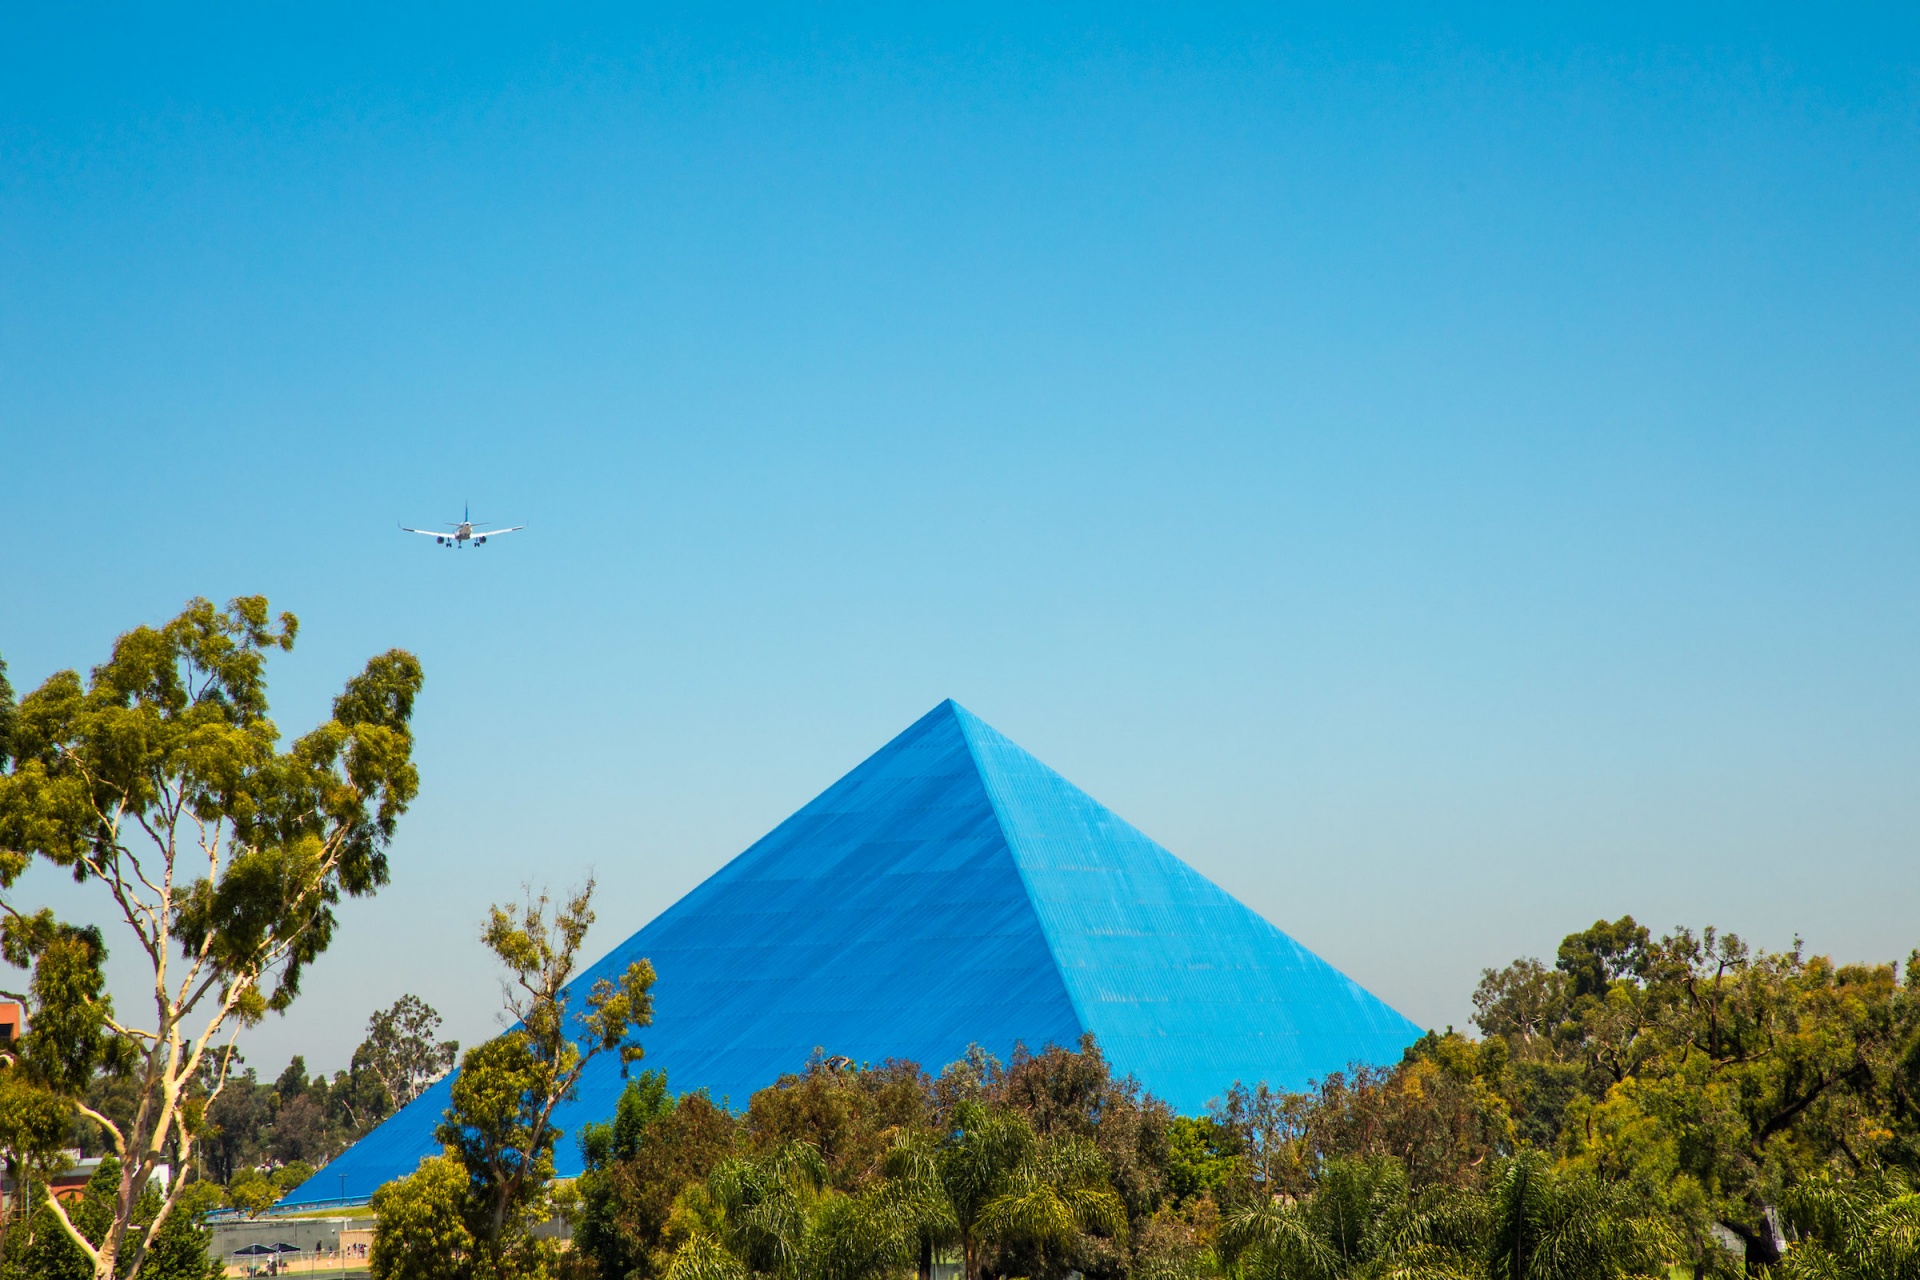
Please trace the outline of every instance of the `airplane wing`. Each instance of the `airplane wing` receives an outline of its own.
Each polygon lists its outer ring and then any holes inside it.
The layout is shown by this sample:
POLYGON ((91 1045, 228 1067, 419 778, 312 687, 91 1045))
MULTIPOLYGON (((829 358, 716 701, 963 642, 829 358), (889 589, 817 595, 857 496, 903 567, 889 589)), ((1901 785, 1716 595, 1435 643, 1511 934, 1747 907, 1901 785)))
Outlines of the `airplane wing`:
POLYGON ((472 536, 476 538, 497 536, 506 533, 517 531, 525 528, 527 526, 515 526, 499 529, 483 531, 475 531, 472 536))
POLYGON ((399 526, 402 531, 420 534, 424 536, 433 536, 437 538, 442 538, 452 536, 444 531, 422 530, 403 526, 399 526))

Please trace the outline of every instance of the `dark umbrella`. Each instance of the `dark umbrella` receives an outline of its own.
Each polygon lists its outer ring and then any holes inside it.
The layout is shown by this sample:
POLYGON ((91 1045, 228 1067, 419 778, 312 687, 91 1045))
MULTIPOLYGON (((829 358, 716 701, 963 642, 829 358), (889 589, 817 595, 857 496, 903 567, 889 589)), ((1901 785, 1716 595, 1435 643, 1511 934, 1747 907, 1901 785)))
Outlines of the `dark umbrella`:
POLYGON ((285 1253, 299 1253, 304 1251, 300 1246, 282 1242, 273 1246, 270 1252, 285 1253))
POLYGON ((234 1251, 233 1256, 240 1256, 255 1257, 272 1254, 279 1252, 272 1246, 256 1243, 234 1251))

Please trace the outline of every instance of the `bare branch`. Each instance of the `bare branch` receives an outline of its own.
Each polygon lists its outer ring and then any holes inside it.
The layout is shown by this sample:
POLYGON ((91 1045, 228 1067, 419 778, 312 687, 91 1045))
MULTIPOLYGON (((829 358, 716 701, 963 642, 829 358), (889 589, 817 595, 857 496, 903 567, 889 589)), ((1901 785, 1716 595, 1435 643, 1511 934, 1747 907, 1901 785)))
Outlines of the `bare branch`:
POLYGON ((70 1239, 82 1249, 95 1269, 99 1269, 102 1259, 101 1251, 88 1240, 73 1224, 60 1200, 48 1188, 44 1193, 48 1205, 52 1210, 58 1222, 70 1239))
POLYGON ((180 1168, 175 1171, 166 1194, 151 1224, 136 1245, 136 1253, 131 1270, 136 1273, 150 1251, 162 1227, 178 1205, 187 1184, 186 1173, 193 1139, 183 1134, 180 1150, 181 1154, 180 1168))
POLYGON ((103 1023, 116 1033, 130 1039, 137 1039, 157 1042, 160 1038, 156 1033, 139 1028, 127 1026, 110 1016, 106 1016, 102 1018, 103 1023))
MULTIPOLYGON (((172 857, 167 851, 168 842, 151 826, 144 813, 135 812, 135 820, 148 837, 163 853, 163 860, 171 870, 172 857)), ((122 850, 128 861, 132 863, 135 874, 146 888, 157 897, 164 897, 164 891, 145 874, 138 856, 129 846, 122 850)), ((169 820, 177 821, 177 815, 172 815, 169 820)))
POLYGON ((105 1116, 80 1102, 75 1102, 76 1110, 95 1122, 106 1132, 113 1142, 117 1156, 124 1161, 126 1157, 126 1141, 119 1127, 105 1116))

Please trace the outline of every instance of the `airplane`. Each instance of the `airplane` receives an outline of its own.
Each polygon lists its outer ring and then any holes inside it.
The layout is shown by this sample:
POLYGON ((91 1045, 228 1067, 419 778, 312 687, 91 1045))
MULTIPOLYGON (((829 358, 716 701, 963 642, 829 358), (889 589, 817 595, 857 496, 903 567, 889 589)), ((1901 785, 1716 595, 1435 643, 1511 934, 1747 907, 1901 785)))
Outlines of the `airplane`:
POLYGON ((488 538, 524 529, 526 525, 475 532, 470 515, 470 507, 463 504, 463 519, 459 522, 449 522, 450 533, 399 526, 402 531, 433 537, 438 545, 463 548, 471 540, 476 546, 484 545, 488 538))

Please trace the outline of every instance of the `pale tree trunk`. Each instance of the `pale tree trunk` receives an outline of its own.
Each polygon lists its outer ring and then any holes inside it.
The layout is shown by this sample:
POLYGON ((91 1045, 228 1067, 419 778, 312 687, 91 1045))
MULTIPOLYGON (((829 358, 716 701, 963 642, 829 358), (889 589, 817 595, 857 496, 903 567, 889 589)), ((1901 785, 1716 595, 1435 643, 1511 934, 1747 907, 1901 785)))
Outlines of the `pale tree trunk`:
MULTIPOLYGON (((194 1080, 210 1060, 216 1065, 205 1102, 210 1105, 223 1089, 233 1056, 233 1037, 245 1021, 234 1016, 244 1000, 257 994, 261 979, 285 958, 302 931, 269 939, 241 965, 223 970, 214 963, 211 934, 196 953, 179 953, 182 974, 175 985, 169 972, 178 947, 172 924, 178 900, 175 875, 181 823, 195 822, 208 880, 217 880, 226 832, 222 824, 207 826, 191 816, 183 796, 169 794, 156 825, 137 819, 160 853, 159 877, 148 877, 137 856, 118 842, 124 813, 101 814, 113 839, 108 854, 83 858, 87 871, 108 886, 126 924, 133 929, 152 968, 156 1023, 151 1031, 109 1020, 111 1030, 143 1047, 140 1102, 128 1131, 81 1103, 75 1107, 104 1131, 121 1165, 113 1219, 106 1238, 95 1246, 75 1227, 64 1206, 48 1194, 49 1207, 68 1236, 88 1256, 96 1280, 112 1280, 129 1249, 135 1265, 122 1280, 134 1280, 147 1251, 182 1196, 195 1142, 183 1123, 183 1103, 194 1080), (156 1216, 144 1231, 136 1231, 133 1221, 140 1199, 172 1145, 179 1161, 156 1216), (211 1006, 196 1034, 186 1031, 188 1020, 210 999, 211 1006), (215 1047, 224 1030, 227 1043, 215 1047)), ((315 899, 338 851, 330 840, 310 882, 300 888, 299 900, 315 899)))

